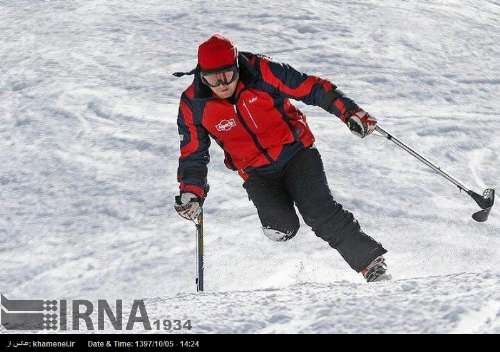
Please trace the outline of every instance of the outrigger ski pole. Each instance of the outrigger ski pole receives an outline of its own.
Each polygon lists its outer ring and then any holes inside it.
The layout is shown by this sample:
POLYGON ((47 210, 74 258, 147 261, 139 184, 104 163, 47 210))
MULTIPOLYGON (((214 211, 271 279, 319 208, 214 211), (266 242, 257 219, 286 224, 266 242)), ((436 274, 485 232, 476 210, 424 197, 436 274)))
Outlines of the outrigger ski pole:
POLYGON ((390 141, 394 143, 399 147, 407 152, 445 178, 456 186, 461 190, 466 192, 471 197, 472 197, 482 210, 477 212, 472 215, 473 219, 478 222, 485 222, 488 218, 490 211, 494 204, 495 190, 491 188, 484 190, 483 195, 478 194, 465 186, 447 173, 441 170, 441 168, 432 163, 419 154, 392 135, 380 127, 378 125, 375 130, 390 141))
POLYGON ((196 280, 197 292, 202 292, 203 288, 204 260, 203 232, 203 208, 201 208, 201 212, 198 216, 196 221, 192 221, 196 224, 196 249, 197 261, 196 259, 197 267, 197 273, 196 280))

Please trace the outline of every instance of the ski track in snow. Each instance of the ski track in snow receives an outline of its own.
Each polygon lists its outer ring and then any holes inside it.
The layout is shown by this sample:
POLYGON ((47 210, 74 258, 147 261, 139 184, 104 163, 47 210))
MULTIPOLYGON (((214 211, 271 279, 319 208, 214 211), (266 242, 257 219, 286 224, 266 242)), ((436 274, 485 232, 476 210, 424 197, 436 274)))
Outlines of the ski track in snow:
POLYGON ((297 104, 307 115, 322 154, 333 195, 356 215, 365 230, 389 249, 388 262, 395 282, 369 286, 345 264, 341 257, 303 225, 295 239, 287 243, 272 243, 261 234, 257 215, 236 174, 224 168, 222 153, 215 144, 211 147, 212 162, 209 169, 210 192, 205 211, 206 294, 194 294, 195 257, 194 228, 177 217, 171 205, 177 189, 178 138, 176 124, 179 94, 189 83, 189 78, 174 79, 170 73, 194 67, 198 43, 217 30, 233 38, 240 49, 267 54, 300 70, 328 78, 379 120, 382 126, 476 191, 499 185, 500 145, 496 132, 500 126, 500 6, 494 1, 357 1, 310 1, 233 3, 141 1, 61 1, 8 0, 0 2, 0 244, 0 291, 10 298, 146 298, 157 316, 166 315, 193 319, 196 332, 500 332, 499 280, 500 254, 500 217, 494 208, 487 223, 477 224, 469 217, 477 208, 471 199, 404 152, 381 138, 356 139, 337 119, 318 108, 297 104))

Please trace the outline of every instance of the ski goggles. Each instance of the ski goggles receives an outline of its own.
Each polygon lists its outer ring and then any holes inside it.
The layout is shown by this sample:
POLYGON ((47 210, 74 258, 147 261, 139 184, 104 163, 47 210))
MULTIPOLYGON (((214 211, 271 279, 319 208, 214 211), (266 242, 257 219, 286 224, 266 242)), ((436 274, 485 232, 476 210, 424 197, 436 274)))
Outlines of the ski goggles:
POLYGON ((206 85, 213 88, 217 87, 221 85, 228 85, 235 81, 238 77, 238 66, 233 66, 226 69, 214 72, 209 72, 205 73, 201 72, 200 74, 202 82, 206 85))

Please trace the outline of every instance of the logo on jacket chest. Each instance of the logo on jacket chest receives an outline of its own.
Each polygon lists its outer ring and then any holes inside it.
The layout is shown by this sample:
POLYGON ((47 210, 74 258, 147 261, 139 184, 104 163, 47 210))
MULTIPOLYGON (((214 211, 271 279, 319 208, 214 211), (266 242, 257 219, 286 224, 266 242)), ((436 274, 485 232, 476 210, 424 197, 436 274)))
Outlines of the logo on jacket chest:
POLYGON ((235 127, 236 127, 236 121, 234 118, 230 118, 232 119, 222 120, 215 126, 218 132, 226 132, 230 130, 235 127))

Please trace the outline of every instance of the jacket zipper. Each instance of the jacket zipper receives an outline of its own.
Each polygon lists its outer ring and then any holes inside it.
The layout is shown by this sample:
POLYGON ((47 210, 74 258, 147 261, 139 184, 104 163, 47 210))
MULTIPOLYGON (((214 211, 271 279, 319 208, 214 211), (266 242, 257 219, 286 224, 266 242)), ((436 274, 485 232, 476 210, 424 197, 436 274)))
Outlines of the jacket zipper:
POLYGON ((234 104, 233 107, 238 119, 243 126, 250 135, 255 144, 259 150, 265 157, 268 161, 269 163, 273 163, 274 161, 269 154, 265 149, 260 143, 257 138, 257 137, 251 130, 241 115, 237 108, 236 104, 234 104))
POLYGON ((247 106, 245 102, 246 101, 243 101, 243 105, 247 111, 255 127, 255 128, 259 128, 258 127, 253 117, 253 116, 247 106))

